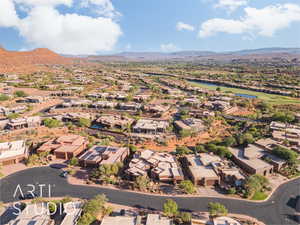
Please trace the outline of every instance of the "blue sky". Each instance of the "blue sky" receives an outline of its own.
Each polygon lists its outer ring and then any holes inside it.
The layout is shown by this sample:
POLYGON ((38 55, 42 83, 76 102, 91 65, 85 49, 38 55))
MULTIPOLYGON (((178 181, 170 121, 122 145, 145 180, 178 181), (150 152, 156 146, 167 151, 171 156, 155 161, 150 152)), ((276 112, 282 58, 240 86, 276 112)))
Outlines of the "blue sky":
POLYGON ((195 50, 226 51, 244 49, 270 47, 300 47, 300 0, 46 0, 0 0, 0 45, 10 50, 26 50, 38 47, 45 47, 60 53, 69 54, 107 54, 125 51, 162 51, 169 52, 183 50, 195 50))

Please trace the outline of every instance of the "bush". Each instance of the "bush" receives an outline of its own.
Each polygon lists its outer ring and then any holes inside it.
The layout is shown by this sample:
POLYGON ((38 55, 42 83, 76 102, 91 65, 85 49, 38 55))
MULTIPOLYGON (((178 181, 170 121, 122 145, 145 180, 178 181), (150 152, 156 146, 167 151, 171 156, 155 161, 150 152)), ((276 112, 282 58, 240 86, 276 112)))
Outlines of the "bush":
POLYGON ((131 153, 135 153, 137 151, 137 147, 134 145, 130 144, 129 147, 129 149, 131 153))
POLYGON ((146 191, 149 187, 150 183, 150 179, 146 176, 138 176, 135 181, 134 184, 135 188, 137 188, 141 191, 146 191))
POLYGON ((196 192, 196 189, 193 183, 189 180, 185 180, 181 182, 179 186, 184 192, 188 194, 192 194, 196 192))
POLYGON ((296 164, 298 156, 298 153, 295 152, 291 150, 280 146, 277 146, 273 148, 272 153, 273 154, 279 157, 280 158, 281 158, 288 161, 289 164, 296 164))
POLYGON ((203 145, 199 144, 195 146, 195 152, 200 153, 202 153, 207 152, 207 151, 203 145))
POLYGON ((90 127, 91 125, 91 120, 84 118, 80 118, 78 122, 78 126, 83 127, 90 127))
POLYGON ((254 143, 255 140, 254 139, 253 135, 250 133, 246 133, 244 134, 243 134, 239 136, 238 137, 238 144, 243 145, 247 145, 253 143, 254 143))
POLYGON ((4 94, 0 94, 0 101, 4 101, 9 100, 9 96, 8 96, 4 94))
POLYGON ((173 217, 177 215, 178 213, 178 206, 176 202, 170 199, 167 199, 165 203, 163 205, 163 212, 165 216, 169 217, 173 217))
POLYGON ((57 203, 56 201, 49 201, 48 203, 48 207, 49 211, 51 214, 57 211, 57 206, 58 208, 57 203))
POLYGON ((96 219, 97 218, 89 213, 85 213, 79 218, 78 223, 78 225, 89 225, 95 221, 96 219))
POLYGON ((228 189, 228 194, 236 194, 236 189, 233 187, 228 189))
POLYGON ((226 158, 231 158, 232 156, 232 154, 227 147, 223 146, 219 146, 215 144, 211 143, 210 143, 206 145, 206 149, 207 149, 211 152, 212 152, 217 155, 223 158, 225 157, 226 158))
POLYGON ((290 123, 294 121, 295 120, 295 116, 290 112, 277 112, 273 114, 272 119, 272 120, 276 121, 285 122, 283 123, 287 122, 290 123))
POLYGON ((76 166, 80 163, 79 162, 78 158, 74 157, 69 161, 69 165, 72 166, 76 166))
POLYGON ((191 130, 183 129, 179 131, 179 135, 181 138, 190 137, 192 134, 191 130))
POLYGON ((21 91, 15 91, 14 94, 16 97, 24 97, 28 96, 25 92, 20 90, 21 91))
POLYGON ((182 156, 188 154, 192 153, 192 149, 191 151, 188 147, 184 146, 180 146, 176 147, 176 155, 182 156))
POLYGON ((15 119, 19 117, 21 115, 17 113, 11 113, 6 117, 9 119, 15 119))
POLYGON ((230 137, 226 137, 223 142, 224 145, 228 147, 231 146, 233 146, 237 144, 236 141, 236 139, 232 136, 228 136, 230 137))
POLYGON ((209 205, 209 210, 210 216, 215 217, 221 216, 225 216, 229 213, 228 212, 227 208, 223 205, 219 203, 215 202, 210 202, 209 205))
POLYGON ((180 218, 183 223, 185 223, 189 224, 190 223, 192 218, 191 213, 187 212, 181 212, 180 214, 180 218))
POLYGON ((247 179, 244 186, 245 186, 246 190, 245 196, 248 197, 252 196, 255 192, 263 192, 263 189, 267 187, 269 183, 268 179, 265 177, 261 175, 256 174, 247 178, 247 179))
MULTIPOLYGON (((105 195, 103 194, 101 195, 97 195, 92 199, 89 200, 84 204, 83 209, 83 213, 85 214, 89 214, 95 218, 104 208, 104 206, 107 201, 107 199, 105 195)), ((89 217, 90 219, 90 216, 89 217)))
POLYGON ((46 127, 51 128, 55 128, 60 126, 61 124, 62 123, 58 120, 49 118, 47 118, 43 120, 43 123, 46 127))

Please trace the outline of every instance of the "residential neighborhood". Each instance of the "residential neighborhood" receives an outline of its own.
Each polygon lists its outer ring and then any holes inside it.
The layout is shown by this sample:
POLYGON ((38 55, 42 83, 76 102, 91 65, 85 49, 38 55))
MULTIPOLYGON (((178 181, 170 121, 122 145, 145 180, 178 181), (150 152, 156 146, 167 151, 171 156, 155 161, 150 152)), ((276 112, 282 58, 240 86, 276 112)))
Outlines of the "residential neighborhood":
POLYGON ((248 0, 154 0, 148 1, 82 0, 0 0, 0 225, 300 225, 300 217, 300 5, 299 0, 252 1, 248 0))

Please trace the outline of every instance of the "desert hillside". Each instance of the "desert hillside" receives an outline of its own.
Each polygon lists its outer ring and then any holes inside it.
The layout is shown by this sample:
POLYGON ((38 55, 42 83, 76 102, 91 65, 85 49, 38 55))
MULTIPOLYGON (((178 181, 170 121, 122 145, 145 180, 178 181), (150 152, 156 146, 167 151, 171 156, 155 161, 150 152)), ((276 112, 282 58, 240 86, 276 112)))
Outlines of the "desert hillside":
POLYGON ((17 51, 8 51, 0 47, 0 73, 12 72, 17 73, 24 73, 46 69, 43 65, 60 64, 66 64, 71 62, 71 59, 61 56, 55 53, 50 50, 45 48, 41 48, 30 51, 19 52, 17 51))

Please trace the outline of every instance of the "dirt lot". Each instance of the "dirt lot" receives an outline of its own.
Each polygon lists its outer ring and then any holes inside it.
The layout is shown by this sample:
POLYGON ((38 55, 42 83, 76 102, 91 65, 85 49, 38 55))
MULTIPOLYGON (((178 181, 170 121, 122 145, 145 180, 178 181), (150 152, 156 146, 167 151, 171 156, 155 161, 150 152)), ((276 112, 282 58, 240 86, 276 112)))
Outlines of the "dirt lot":
POLYGON ((221 137, 228 135, 226 131, 226 126, 225 126, 220 122, 222 121, 215 121, 210 128, 208 132, 202 133, 194 137, 189 137, 180 139, 176 138, 165 141, 167 145, 165 146, 158 145, 156 142, 152 141, 147 142, 143 144, 136 146, 139 148, 149 149, 153 150, 162 151, 168 151, 170 152, 175 150, 177 146, 194 146, 198 144, 199 143, 205 143, 218 138, 221 137))
MULTIPOLYGON (((9 87, 11 90, 12 95, 15 91, 23 91, 30 96, 48 96, 54 91, 49 91, 41 90, 34 88, 21 88, 13 87, 9 87)), ((3 90, 3 88, 0 88, 0 92, 4 91, 3 90)))
POLYGON ((50 128, 52 129, 42 126, 38 128, 28 128, 12 131, 6 134, 1 135, 1 141, 6 142, 6 141, 10 141, 24 139, 30 139, 34 141, 39 142, 44 138, 49 137, 56 137, 60 136, 65 135, 68 133, 68 128, 64 127, 60 128, 50 128))
POLYGON ((48 99, 50 100, 37 104, 32 104, 33 108, 33 110, 29 111, 24 113, 24 116, 29 116, 42 111, 58 104, 62 103, 64 101, 60 99, 48 99))

